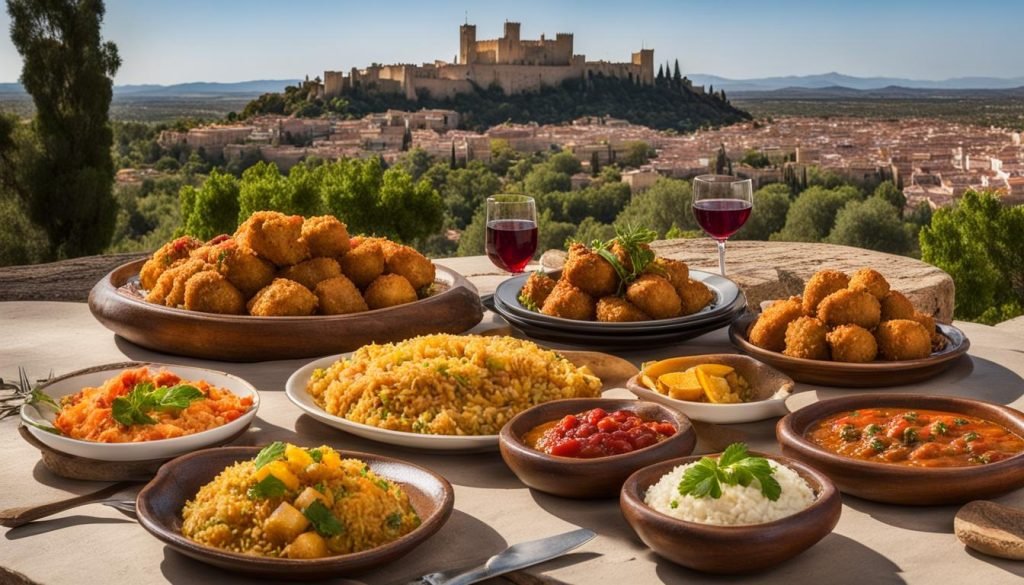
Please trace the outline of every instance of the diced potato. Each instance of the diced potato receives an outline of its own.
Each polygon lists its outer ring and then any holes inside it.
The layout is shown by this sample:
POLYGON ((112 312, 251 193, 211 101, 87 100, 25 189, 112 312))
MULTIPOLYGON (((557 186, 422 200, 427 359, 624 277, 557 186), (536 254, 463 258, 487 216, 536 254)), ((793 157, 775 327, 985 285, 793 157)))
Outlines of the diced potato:
POLYGON ((326 557, 329 554, 326 542, 318 533, 311 531, 298 535, 284 550, 284 556, 288 558, 307 559, 326 557))
POLYGON ((339 454, 332 450, 324 450, 322 455, 321 464, 329 469, 336 470, 341 468, 341 459, 339 454))
POLYGON ((683 372, 673 372, 661 375, 658 379, 659 384, 661 384, 663 389, 662 393, 668 395, 672 398, 676 399, 692 401, 699 401, 703 397, 704 391, 696 376, 695 370, 691 369, 683 372))
POLYGON ((269 539, 278 543, 286 543, 294 540, 309 526, 309 521, 304 514, 287 502, 282 502, 266 520, 263 529, 269 539))
POLYGON ((288 462, 297 466, 298 468, 303 469, 314 462, 311 456, 305 449, 289 444, 285 448, 285 457, 288 462))
POLYGON ((712 364, 702 364, 695 367, 703 371, 706 374, 713 376, 723 377, 734 371, 732 367, 722 364, 712 364))
POLYGON ((257 482, 261 481, 269 475, 272 475, 281 481, 285 485, 288 490, 297 490, 300 484, 298 477, 291 471, 285 462, 278 460, 267 464, 257 471, 255 477, 257 482))
POLYGON ((303 510, 313 503, 315 501, 320 500, 323 504, 329 508, 332 504, 332 498, 329 494, 325 494, 312 487, 308 487, 294 500, 294 505, 298 510, 303 510))

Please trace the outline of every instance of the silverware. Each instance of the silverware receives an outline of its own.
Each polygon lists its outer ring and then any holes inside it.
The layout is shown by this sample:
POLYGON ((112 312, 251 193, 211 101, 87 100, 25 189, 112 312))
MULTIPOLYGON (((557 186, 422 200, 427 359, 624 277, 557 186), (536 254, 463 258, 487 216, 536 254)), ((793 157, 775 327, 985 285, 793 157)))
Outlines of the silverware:
POLYGON ((489 558, 482 566, 466 571, 448 571, 426 574, 408 585, 467 585, 547 561, 563 555, 593 539, 596 535, 593 531, 583 528, 545 538, 516 544, 489 558))
POLYGON ((69 497, 65 499, 34 506, 29 506, 0 510, 0 526, 13 528, 77 507, 89 504, 100 503, 107 505, 118 504, 111 506, 127 514, 126 503, 130 503, 134 512, 134 501, 124 499, 128 491, 138 489, 140 484, 131 482, 118 482, 91 493, 69 497))

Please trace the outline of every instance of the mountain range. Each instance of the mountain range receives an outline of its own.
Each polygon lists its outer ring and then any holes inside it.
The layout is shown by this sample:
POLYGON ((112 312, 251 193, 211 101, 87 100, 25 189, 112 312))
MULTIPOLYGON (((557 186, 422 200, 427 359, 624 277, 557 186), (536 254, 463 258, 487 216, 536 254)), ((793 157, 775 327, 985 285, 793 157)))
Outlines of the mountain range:
POLYGON ((892 87, 919 89, 1008 89, 1024 86, 1024 77, 1008 78, 984 77, 961 77, 942 80, 923 80, 888 77, 856 77, 833 72, 823 74, 742 79, 733 79, 707 74, 692 74, 687 76, 697 85, 714 86, 715 90, 723 89, 727 92, 746 91, 768 91, 791 88, 815 89, 841 87, 859 90, 875 90, 892 87))
MULTIPOLYGON (((255 97, 261 94, 271 92, 282 92, 287 85, 297 85, 301 80, 293 79, 287 80, 256 80, 226 83, 210 82, 196 82, 168 85, 147 84, 135 85, 118 85, 114 87, 114 97, 155 97, 179 97, 224 95, 247 96, 255 97)), ((0 94, 24 93, 22 86, 18 83, 0 83, 0 94)))

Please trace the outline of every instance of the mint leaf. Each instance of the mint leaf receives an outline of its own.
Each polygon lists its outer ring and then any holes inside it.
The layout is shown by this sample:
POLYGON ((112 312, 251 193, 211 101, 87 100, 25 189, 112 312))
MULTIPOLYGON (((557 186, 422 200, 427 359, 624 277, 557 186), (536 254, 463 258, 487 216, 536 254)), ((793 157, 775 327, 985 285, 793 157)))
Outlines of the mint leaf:
POLYGON ((718 465, 722 467, 731 465, 739 461, 746 459, 749 455, 747 447, 744 443, 734 443, 729 445, 718 459, 718 465))
POLYGON ((259 469, 271 462, 282 458, 285 450, 285 443, 279 441, 275 441, 260 451, 254 460, 256 469, 259 469))
POLYGON ((161 389, 156 393, 154 393, 154 400, 158 409, 162 410, 187 408, 193 402, 205 398, 205 395, 199 389, 191 385, 183 384, 175 386, 161 389))
POLYGON ((283 496, 287 490, 285 484, 279 479, 272 475, 268 476, 250 488, 247 492, 248 497, 252 499, 263 499, 273 497, 283 496))
POLYGON ((305 508, 302 512, 320 535, 328 537, 337 535, 342 533, 344 528, 339 519, 319 500, 313 500, 315 501, 305 508))
POLYGON ((156 388, 151 382, 144 382, 136 385, 127 395, 115 398, 112 404, 112 416, 118 422, 126 426, 137 424, 155 424, 157 421, 146 414, 154 410, 169 410, 186 408, 194 401, 205 397, 196 387, 186 384, 169 387, 156 388))

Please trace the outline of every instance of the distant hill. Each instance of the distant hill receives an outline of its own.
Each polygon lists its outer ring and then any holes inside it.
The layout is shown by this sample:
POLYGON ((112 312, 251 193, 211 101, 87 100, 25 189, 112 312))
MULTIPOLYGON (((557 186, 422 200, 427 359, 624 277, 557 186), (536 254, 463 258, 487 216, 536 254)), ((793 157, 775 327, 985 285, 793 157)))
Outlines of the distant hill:
MULTIPOLYGON (((302 81, 295 79, 287 80, 256 80, 226 83, 210 82, 193 82, 170 85, 144 84, 140 85, 119 85, 114 87, 114 98, 120 98, 215 96, 228 96, 255 97, 268 92, 281 92, 289 85, 298 85, 302 81)), ((0 83, 0 94, 24 94, 24 88, 18 83, 0 83)))
POLYGON ((863 99, 904 99, 913 100, 930 99, 934 100, 949 99, 953 100, 970 99, 1024 99, 1024 82, 1022 86, 1002 89, 935 89, 894 86, 866 90, 840 86, 831 86, 818 88, 790 87, 764 91, 734 90, 730 92, 730 97, 739 100, 838 100, 863 99))
POLYGON ((1009 89, 1024 86, 1024 77, 1008 78, 982 77, 962 77, 943 80, 920 80, 886 77, 856 77, 833 72, 828 73, 802 76, 789 76, 743 79, 733 79, 707 74, 689 74, 688 77, 697 85, 713 85, 716 90, 723 89, 730 93, 740 91, 768 91, 793 88, 811 88, 820 89, 838 87, 862 90, 869 90, 896 87, 912 89, 962 89, 966 90, 987 89, 1009 89))

